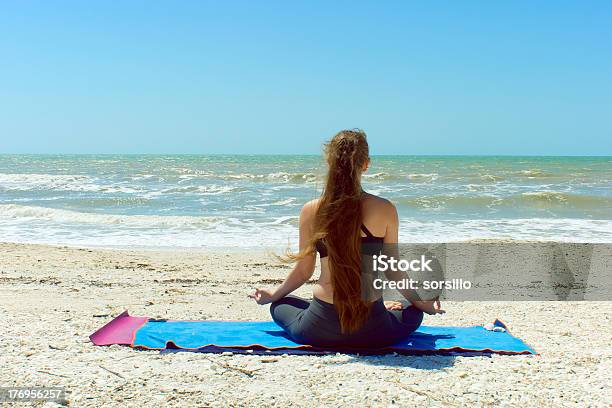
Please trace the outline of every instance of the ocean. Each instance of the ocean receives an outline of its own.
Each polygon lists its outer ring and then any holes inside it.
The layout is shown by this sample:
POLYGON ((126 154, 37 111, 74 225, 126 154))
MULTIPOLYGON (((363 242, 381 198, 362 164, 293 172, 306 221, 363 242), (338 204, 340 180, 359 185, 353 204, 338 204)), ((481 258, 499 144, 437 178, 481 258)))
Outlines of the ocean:
MULTIPOLYGON (((298 213, 302 205, 320 194, 325 174, 325 162, 320 156, 208 155, 0 155, 0 241, 110 247, 237 248, 278 249, 296 245, 298 213)), ((612 242, 612 157, 546 157, 374 156, 369 170, 363 177, 364 190, 384 197, 396 204, 400 218, 400 242, 439 242, 499 238, 580 242, 612 242)))

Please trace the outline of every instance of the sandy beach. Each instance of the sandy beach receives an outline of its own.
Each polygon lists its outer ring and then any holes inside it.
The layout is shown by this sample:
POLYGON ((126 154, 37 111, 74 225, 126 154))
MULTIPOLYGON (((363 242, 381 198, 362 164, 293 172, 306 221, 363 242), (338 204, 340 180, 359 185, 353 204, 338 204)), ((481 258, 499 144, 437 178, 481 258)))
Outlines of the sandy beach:
MULTIPOLYGON (((465 406, 610 406, 612 375, 612 302, 445 302, 446 315, 425 318, 426 325, 482 325, 500 317, 515 335, 525 340, 541 354, 536 356, 358 356, 353 355, 303 356, 216 355, 192 353, 161 354, 155 351, 139 351, 123 346, 94 347, 87 336, 127 308, 134 315, 176 319, 269 320, 268 307, 258 306, 246 296, 254 288, 277 284, 289 269, 264 252, 224 252, 205 250, 112 250, 5 243, 0 244, 0 332, 2 336, 0 355, 0 382, 5 386, 65 386, 69 392, 69 406, 379 406, 465 406)), ((310 297, 310 285, 304 286, 296 294, 310 297)))

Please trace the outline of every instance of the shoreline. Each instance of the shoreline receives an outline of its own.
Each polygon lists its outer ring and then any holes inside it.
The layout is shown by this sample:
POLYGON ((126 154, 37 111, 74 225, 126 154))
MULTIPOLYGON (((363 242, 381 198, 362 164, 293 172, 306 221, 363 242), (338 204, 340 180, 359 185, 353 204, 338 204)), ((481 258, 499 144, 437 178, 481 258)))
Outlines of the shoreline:
POLYGON ((208 253, 215 252, 232 254, 237 253, 242 253, 265 254, 269 252, 267 248, 247 247, 234 247, 230 246, 216 247, 197 247, 163 246, 108 246, 103 245, 99 246, 84 244, 45 243, 41 242, 26 242, 4 241, 0 240, 0 246, 5 245, 16 245, 31 246, 45 248, 78 249, 108 251, 131 252, 159 252, 163 253, 176 252, 195 252, 208 253))
MULTIPOLYGON (((230 253, 242 253, 265 254, 272 252, 283 252, 286 248, 281 249, 277 248, 264 248, 253 246, 220 246, 216 247, 204 246, 197 247, 183 246, 154 246, 120 245, 116 246, 81 244, 63 243, 30 242, 7 241, 0 240, 0 245, 13 245, 36 246, 54 248, 81 249, 87 249, 109 251, 123 251, 128 252, 132 251, 153 252, 198 252, 207 253, 211 252, 230 253)), ((503 238, 478 238, 480 239, 453 240, 449 240, 445 242, 400 242, 399 245, 431 245, 454 244, 505 243, 528 244, 582 244, 605 245, 612 245, 612 241, 607 242, 599 241, 589 241, 585 240, 577 241, 566 241, 551 239, 525 239, 503 238)))

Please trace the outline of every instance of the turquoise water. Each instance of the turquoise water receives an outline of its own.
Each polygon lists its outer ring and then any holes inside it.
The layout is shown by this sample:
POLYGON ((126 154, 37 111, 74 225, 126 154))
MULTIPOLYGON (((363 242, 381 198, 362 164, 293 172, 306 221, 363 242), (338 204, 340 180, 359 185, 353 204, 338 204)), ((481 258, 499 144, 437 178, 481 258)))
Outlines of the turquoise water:
MULTIPOLYGON (((0 239, 4 241, 113 246, 218 247, 277 247, 296 243, 297 215, 303 203, 319 195, 324 179, 325 164, 319 156, 229 156, 47 155, 1 155, 0 160, 0 239)), ((372 165, 363 178, 364 190, 387 198, 396 204, 401 219, 400 239, 405 242, 430 242, 482 238, 544 239, 590 242, 612 242, 612 157, 433 157, 372 157, 372 165)))

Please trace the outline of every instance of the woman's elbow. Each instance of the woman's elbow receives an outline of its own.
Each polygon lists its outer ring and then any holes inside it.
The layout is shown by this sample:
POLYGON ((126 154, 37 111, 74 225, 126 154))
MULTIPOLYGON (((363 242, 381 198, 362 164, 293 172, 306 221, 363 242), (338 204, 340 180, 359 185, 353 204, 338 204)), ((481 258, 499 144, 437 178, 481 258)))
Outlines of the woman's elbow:
POLYGON ((314 273, 314 265, 312 266, 304 266, 298 267, 298 271, 304 282, 305 282, 309 281, 312 277, 314 273))

